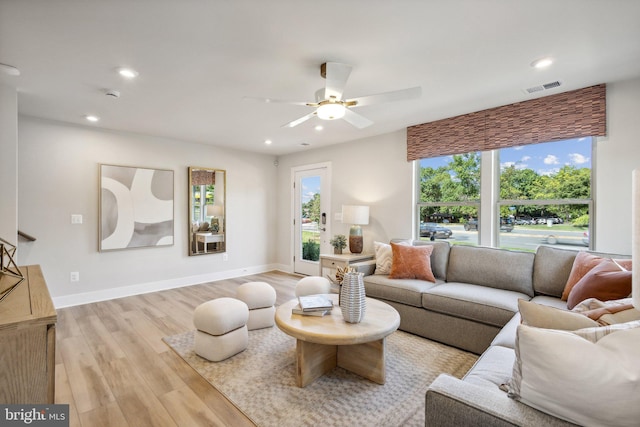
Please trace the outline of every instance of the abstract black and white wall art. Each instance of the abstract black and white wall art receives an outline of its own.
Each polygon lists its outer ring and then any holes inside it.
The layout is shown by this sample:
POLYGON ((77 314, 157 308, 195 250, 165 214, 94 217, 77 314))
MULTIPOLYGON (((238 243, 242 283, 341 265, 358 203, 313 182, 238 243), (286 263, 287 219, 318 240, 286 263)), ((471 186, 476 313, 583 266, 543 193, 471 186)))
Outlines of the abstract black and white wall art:
POLYGON ((174 244, 174 172, 170 170, 162 170, 146 168, 108 165, 101 164, 100 169, 100 210, 99 250, 103 251, 156 246, 169 246, 174 244))

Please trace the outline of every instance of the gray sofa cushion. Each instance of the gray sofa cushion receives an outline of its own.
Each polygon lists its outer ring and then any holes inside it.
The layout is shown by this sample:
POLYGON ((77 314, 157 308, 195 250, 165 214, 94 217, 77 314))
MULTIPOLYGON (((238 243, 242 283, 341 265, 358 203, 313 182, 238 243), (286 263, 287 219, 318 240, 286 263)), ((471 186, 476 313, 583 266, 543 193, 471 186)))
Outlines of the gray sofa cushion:
POLYGON ((521 323, 521 317, 518 311, 500 331, 495 337, 489 346, 498 346, 507 348, 511 349, 515 349, 515 342, 517 330, 517 326, 521 323))
POLYGON ((526 252, 508 251, 494 248, 459 246, 451 246, 447 276, 447 282, 453 282, 472 283, 489 287, 509 290, 525 294, 530 297, 534 296, 532 277, 535 254, 526 252))
POLYGON ((536 253, 533 274, 533 286, 536 293, 560 298, 572 268, 573 263, 577 252, 572 250, 566 250, 548 247, 549 246, 539 246, 536 253))
POLYGON ((449 283, 440 284, 424 291, 422 298, 422 305, 425 309, 498 327, 504 326, 518 310, 518 299, 530 299, 526 294, 502 289, 498 289, 466 283, 449 283))
MULTIPOLYGON (((389 279, 387 275, 372 275, 364 277, 365 290, 366 296, 400 303, 417 307, 422 307, 422 296, 424 292, 437 285, 428 281, 413 279, 389 279)), ((436 279, 437 282, 443 283, 442 280, 436 279)))
POLYGON ((508 382, 512 378, 513 365, 515 358, 515 350, 506 347, 498 346, 492 346, 484 352, 465 376, 462 381, 483 387, 493 391, 506 393, 499 389, 500 385, 508 382))

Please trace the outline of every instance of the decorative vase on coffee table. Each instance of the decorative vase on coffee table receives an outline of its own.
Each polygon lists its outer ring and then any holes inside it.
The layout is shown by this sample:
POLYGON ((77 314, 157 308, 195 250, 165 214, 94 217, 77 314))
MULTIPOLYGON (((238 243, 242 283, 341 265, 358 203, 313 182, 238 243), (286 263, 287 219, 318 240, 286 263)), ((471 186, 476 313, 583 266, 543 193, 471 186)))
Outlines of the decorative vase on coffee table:
POLYGON ((352 272, 344 275, 340 292, 340 306, 344 320, 349 323, 359 323, 364 317, 366 309, 366 297, 363 279, 364 273, 352 272))

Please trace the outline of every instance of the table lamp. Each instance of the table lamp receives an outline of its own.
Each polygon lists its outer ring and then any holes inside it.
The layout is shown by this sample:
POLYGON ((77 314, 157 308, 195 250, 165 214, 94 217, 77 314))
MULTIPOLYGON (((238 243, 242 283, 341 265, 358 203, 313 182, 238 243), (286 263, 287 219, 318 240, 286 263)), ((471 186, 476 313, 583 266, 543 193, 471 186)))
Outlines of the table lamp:
POLYGON ((342 208, 342 222, 346 224, 352 224, 349 234, 349 249, 351 253, 360 254, 363 249, 363 239, 361 225, 367 225, 369 222, 369 206, 343 205, 342 208))
POLYGON ((223 207, 219 205, 207 205, 206 208, 206 215, 212 217, 211 224, 211 228, 212 228, 214 232, 218 232, 219 228, 218 217, 222 216, 223 212, 223 207), (216 218, 216 221, 214 225, 214 222, 214 218, 216 218))

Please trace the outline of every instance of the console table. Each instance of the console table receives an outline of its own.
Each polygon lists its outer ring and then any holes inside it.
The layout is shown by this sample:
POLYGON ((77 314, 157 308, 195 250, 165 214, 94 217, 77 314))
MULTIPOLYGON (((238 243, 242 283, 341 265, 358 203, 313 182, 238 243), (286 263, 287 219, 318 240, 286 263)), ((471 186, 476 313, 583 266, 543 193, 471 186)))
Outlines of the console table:
POLYGON ((196 253, 200 252, 199 251, 199 247, 198 243, 203 243, 204 249, 204 253, 207 253, 207 244, 210 243, 215 243, 215 244, 224 242, 224 233, 199 232, 196 232, 196 253))
POLYGON ((337 269, 339 267, 346 267, 356 263, 373 259, 375 255, 365 253, 357 254, 350 253, 346 254, 320 254, 319 265, 319 276, 323 276, 323 268, 337 269))
MULTIPOLYGON (((55 327, 57 315, 39 264, 19 267, 25 278, 0 304, 0 377, 0 404, 53 404, 55 392, 55 327)), ((7 279, 0 274, 0 280, 7 279)))

